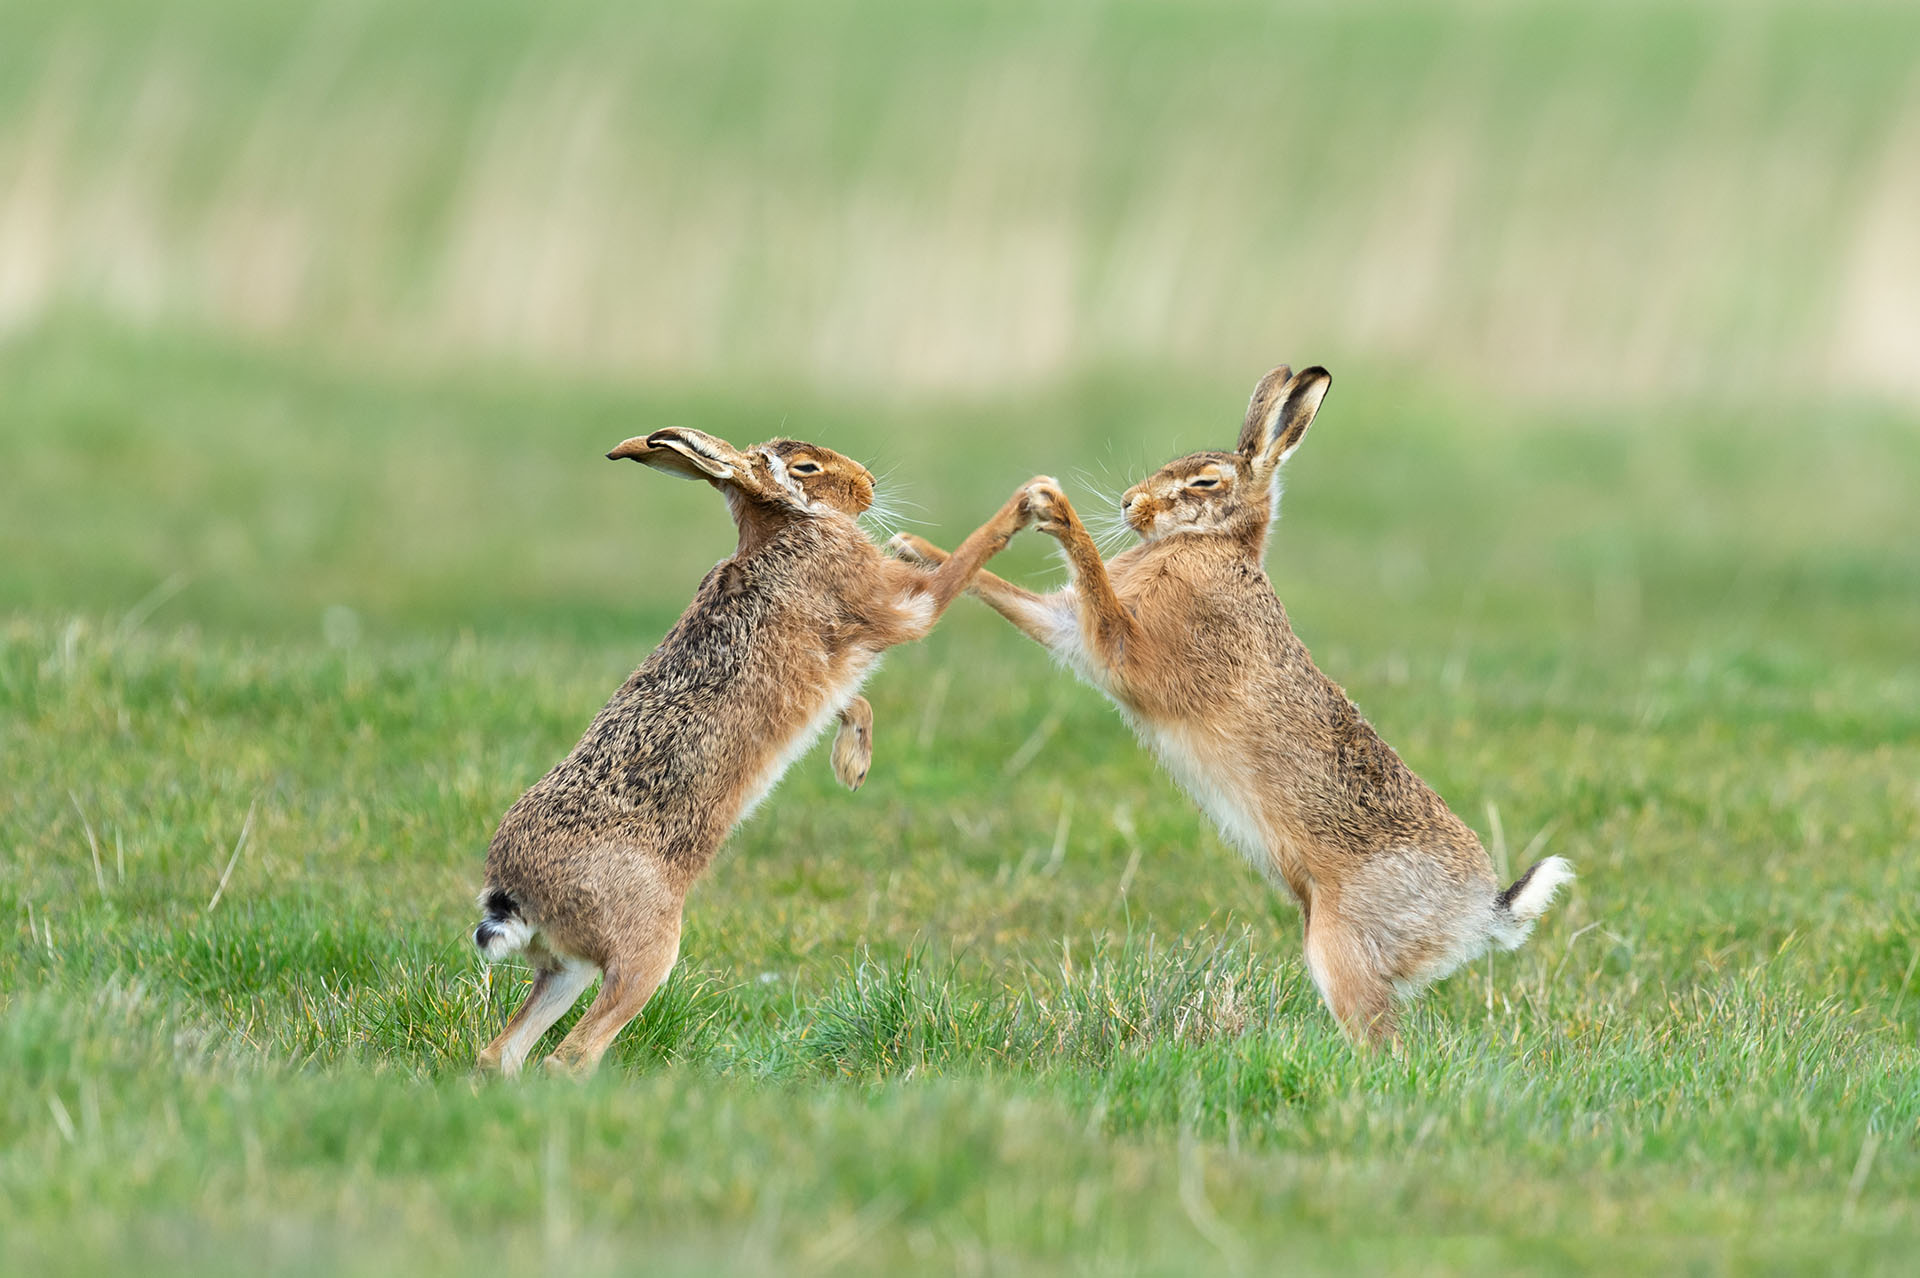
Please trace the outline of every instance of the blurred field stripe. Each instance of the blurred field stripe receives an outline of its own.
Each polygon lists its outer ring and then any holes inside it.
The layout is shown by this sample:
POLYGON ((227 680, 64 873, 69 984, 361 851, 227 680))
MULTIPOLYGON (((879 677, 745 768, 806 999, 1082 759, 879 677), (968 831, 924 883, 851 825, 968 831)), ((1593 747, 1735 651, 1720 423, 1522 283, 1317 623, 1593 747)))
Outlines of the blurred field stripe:
POLYGON ((881 392, 1005 387, 1126 363, 1240 375, 1281 355, 1376 358, 1496 391, 1585 396, 1831 390, 1920 399, 1920 9, 1871 5, 1292 5, 772 5, 361 3, 295 8, 216 0, 166 5, 13 2, 0 17, 0 333, 70 309, 252 334, 410 363, 497 357, 632 377, 790 381, 881 392))

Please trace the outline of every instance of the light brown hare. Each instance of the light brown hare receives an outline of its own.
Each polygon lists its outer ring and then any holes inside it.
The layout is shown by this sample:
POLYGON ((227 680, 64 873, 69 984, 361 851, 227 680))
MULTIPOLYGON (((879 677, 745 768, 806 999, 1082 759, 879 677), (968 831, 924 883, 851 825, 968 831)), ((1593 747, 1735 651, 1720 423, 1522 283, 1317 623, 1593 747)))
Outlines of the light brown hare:
POLYGON ((885 648, 924 636, 980 566, 1029 521, 1024 487, 935 571, 885 556, 854 520, 874 499, 874 479, 860 464, 820 446, 779 438, 743 451, 697 430, 672 429, 625 441, 608 454, 710 484, 724 495, 738 530, 737 550, 708 573, 687 610, 657 648, 612 697, 568 756, 511 807, 491 841, 475 945, 489 962, 523 950, 536 972, 527 1000, 480 1056, 480 1068, 515 1074, 540 1037, 600 973, 599 994, 547 1063, 579 1073, 591 1072, 620 1030, 640 1012, 676 962, 685 898, 737 822, 752 810, 831 719, 841 721, 831 760, 842 782, 857 788, 871 758, 871 710, 856 692, 885 648))
MULTIPOLYGON (((1123 495, 1123 518, 1143 542, 1106 562, 1058 486, 1037 482, 1028 491, 1036 527, 1057 539, 1069 567, 1071 583, 1056 593, 1039 595, 982 572, 971 591, 1112 699, 1146 745, 1255 867, 1286 885, 1303 910, 1307 965, 1328 1006, 1353 1039, 1379 1042, 1396 1036, 1398 1004, 1488 948, 1520 946, 1573 870, 1559 857, 1545 858, 1503 890, 1478 839, 1375 733, 1341 689, 1318 670, 1291 627, 1263 567, 1268 528, 1277 505, 1279 468, 1299 445, 1331 382, 1317 366, 1296 375, 1281 366, 1258 383, 1234 452, 1203 452, 1176 459, 1123 495)), ((952 561, 921 538, 899 537, 890 544, 895 553, 928 565, 952 561)))

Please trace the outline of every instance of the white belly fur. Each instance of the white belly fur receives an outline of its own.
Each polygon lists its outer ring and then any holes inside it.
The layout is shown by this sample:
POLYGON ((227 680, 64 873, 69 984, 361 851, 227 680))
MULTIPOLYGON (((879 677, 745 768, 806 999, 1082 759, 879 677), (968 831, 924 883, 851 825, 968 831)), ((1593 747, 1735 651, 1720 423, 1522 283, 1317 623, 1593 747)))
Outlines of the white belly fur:
POLYGON ((1213 822, 1224 840, 1242 853, 1255 869, 1272 881, 1283 884, 1275 851, 1255 808, 1247 800, 1246 787, 1235 786, 1237 767, 1204 758, 1176 727, 1150 723, 1137 714, 1117 692, 1106 669, 1087 652, 1080 631, 1074 597, 1070 587, 1055 597, 1061 601, 1049 616, 1053 632, 1048 648, 1057 658, 1112 701, 1142 743, 1152 751, 1169 774, 1213 822))
POLYGON ((1261 821, 1239 787, 1230 766, 1223 773, 1220 761, 1203 758, 1176 728, 1145 723, 1122 704, 1121 709, 1141 741, 1153 751, 1168 772, 1213 822, 1226 843, 1238 849, 1257 870, 1271 878, 1278 874, 1273 851, 1261 821))
POLYGON ((850 663, 847 672, 812 718, 793 735, 766 766, 754 785, 734 821, 735 826, 747 819, 773 790, 790 766, 811 747, 825 729, 858 693, 865 680, 879 664, 878 654, 850 663))

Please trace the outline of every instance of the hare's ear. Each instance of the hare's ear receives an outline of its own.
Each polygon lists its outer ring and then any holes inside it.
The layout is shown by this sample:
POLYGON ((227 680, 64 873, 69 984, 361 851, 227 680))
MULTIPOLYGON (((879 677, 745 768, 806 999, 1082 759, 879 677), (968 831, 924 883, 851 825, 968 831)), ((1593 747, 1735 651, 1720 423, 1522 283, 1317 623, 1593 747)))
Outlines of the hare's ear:
POLYGON ((735 479, 744 469, 745 458, 724 441, 703 432, 682 428, 673 428, 626 440, 607 454, 609 460, 629 459, 686 479, 725 482, 735 479))
POLYGON ((1274 413, 1279 402, 1281 389, 1293 376, 1289 366, 1283 364, 1270 371, 1260 380, 1250 400, 1236 451, 1249 458, 1255 457, 1265 439, 1274 413))
POLYGON ((1256 437, 1252 407, 1242 436, 1241 452, 1252 462, 1256 475, 1264 479, 1272 476, 1298 446, 1315 417, 1331 384, 1330 373, 1315 365, 1295 375, 1281 377, 1286 371, 1284 367, 1269 374, 1256 392, 1254 406, 1263 408, 1262 420, 1256 437), (1256 440, 1249 446, 1250 435, 1256 440))

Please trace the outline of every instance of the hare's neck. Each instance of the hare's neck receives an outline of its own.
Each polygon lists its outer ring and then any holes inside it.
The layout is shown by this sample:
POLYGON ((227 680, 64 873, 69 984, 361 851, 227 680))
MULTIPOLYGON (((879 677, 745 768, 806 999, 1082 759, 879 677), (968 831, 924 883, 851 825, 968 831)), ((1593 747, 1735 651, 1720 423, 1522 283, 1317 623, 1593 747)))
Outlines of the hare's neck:
POLYGON ((742 560, 759 554, 788 537, 803 521, 789 512, 744 499, 729 491, 729 504, 738 530, 738 540, 734 554, 735 560, 742 560))
POLYGON ((1108 561, 1109 572, 1117 579, 1142 570, 1169 568, 1184 576, 1197 563, 1216 564, 1222 561, 1242 562, 1258 570, 1264 564, 1265 530, 1263 525, 1260 529, 1196 529, 1179 531, 1130 548, 1108 561))
POLYGON ((738 562, 769 554, 816 552, 821 545, 832 541, 850 523, 830 513, 808 515, 795 513, 782 508, 762 506, 741 502, 735 512, 738 540, 733 558, 738 562))

